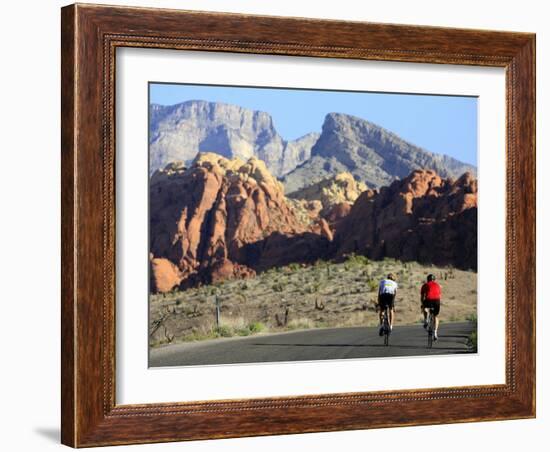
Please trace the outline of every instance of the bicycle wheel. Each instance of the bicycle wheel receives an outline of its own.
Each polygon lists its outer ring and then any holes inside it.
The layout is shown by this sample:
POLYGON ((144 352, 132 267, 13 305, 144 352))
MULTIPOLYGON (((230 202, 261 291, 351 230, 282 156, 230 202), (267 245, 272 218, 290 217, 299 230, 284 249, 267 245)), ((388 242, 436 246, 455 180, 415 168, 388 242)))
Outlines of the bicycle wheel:
POLYGON ((432 348, 433 344, 433 331, 434 333, 433 324, 433 316, 431 312, 428 315, 428 341, 427 346, 428 348, 432 348))
POLYGON ((389 310, 386 306, 384 313, 383 323, 384 333, 384 345, 387 346, 389 345, 390 325, 389 324, 389 310))

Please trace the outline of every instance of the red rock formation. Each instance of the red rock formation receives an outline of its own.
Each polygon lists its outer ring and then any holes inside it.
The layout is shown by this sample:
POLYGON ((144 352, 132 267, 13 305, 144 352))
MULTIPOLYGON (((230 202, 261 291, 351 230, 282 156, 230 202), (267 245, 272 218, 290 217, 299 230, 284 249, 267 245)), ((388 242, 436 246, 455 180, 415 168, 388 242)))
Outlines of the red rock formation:
POLYGON ((318 222, 313 225, 312 230, 314 232, 324 237, 329 241, 331 242, 333 239, 333 232, 328 223, 324 218, 320 218, 318 222))
POLYGON ((477 268, 477 181, 467 173, 455 181, 442 179, 431 171, 416 171, 408 177, 378 191, 365 190, 353 205, 342 203, 333 206, 326 219, 312 216, 315 209, 305 209, 304 203, 285 199, 282 185, 267 170, 263 162, 254 158, 245 163, 238 159, 228 160, 218 154, 199 154, 190 169, 174 164, 154 173, 150 185, 150 222, 151 290, 163 292, 174 288, 217 282, 227 279, 253 277, 257 271, 296 262, 304 263, 341 256, 353 252, 367 255, 375 259, 386 257, 454 265, 465 268, 477 268))
POLYGON ((325 217, 329 224, 335 224, 337 223, 350 213, 352 206, 353 205, 347 202, 343 202, 334 205, 329 209, 325 217))
POLYGON ((337 229, 335 240, 336 255, 340 256, 353 252, 366 255, 374 259, 389 257, 443 265, 450 264, 459 267, 477 269, 477 180, 467 173, 455 181, 440 178, 434 171, 417 170, 405 179, 394 182, 388 187, 384 187, 379 191, 365 191, 357 200, 346 217, 342 219, 337 229))
MULTIPOLYGON (((181 284, 207 283, 229 278, 251 276, 255 274, 254 270, 248 267, 258 261, 257 256, 252 257, 242 249, 247 245, 262 242, 274 233, 296 235, 306 232, 310 227, 299 221, 285 198, 282 185, 271 175, 262 161, 254 158, 245 163, 238 159, 229 160, 217 154, 205 153, 199 155, 190 169, 172 165, 155 173, 151 179, 150 192, 150 250, 156 261, 161 258, 174 264, 178 272, 166 265, 160 266, 152 274, 157 280, 152 286, 161 291, 170 284, 160 282, 166 280, 172 283, 177 273, 181 284), (160 270, 165 270, 171 274, 167 275, 160 270)), ((263 262, 269 262, 269 256, 264 253, 263 262)))
POLYGON ((166 259, 162 258, 154 258, 150 260, 151 292, 167 292, 179 286, 181 280, 181 276, 178 268, 173 263, 166 259))

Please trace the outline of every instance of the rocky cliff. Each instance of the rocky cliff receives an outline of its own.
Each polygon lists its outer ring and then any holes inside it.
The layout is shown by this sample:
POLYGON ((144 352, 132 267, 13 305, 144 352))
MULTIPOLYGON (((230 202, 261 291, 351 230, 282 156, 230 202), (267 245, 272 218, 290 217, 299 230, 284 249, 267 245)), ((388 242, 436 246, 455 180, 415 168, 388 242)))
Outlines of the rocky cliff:
POLYGON ((334 211, 334 206, 346 204, 351 206, 363 191, 367 190, 367 186, 363 183, 355 180, 352 174, 348 172, 343 172, 331 177, 327 178, 296 191, 289 195, 291 199, 304 200, 310 202, 319 201, 321 205, 321 209, 319 212, 322 216, 326 216, 329 212, 334 211))
POLYGON ((328 248, 329 239, 323 235, 322 226, 318 222, 302 223, 284 196, 283 186, 267 169, 264 162, 254 157, 246 161, 236 158, 231 160, 214 153, 200 153, 188 169, 182 164, 173 163, 153 174, 150 185, 150 217, 151 291, 166 291, 175 287, 215 282, 222 279, 247 277, 255 274, 256 269, 262 269, 295 261, 307 261, 318 257, 321 250, 328 248))
POLYGON ((174 289, 213 283, 227 279, 253 277, 257 272, 291 263, 310 263, 320 259, 338 259, 350 253, 364 254, 374 259, 386 257, 475 269, 477 256, 477 181, 469 172, 455 180, 441 177, 431 170, 418 170, 406 177, 378 190, 367 189, 345 174, 318 186, 322 190, 314 192, 318 199, 290 199, 285 197, 282 184, 270 173, 263 161, 254 157, 245 161, 237 158, 229 159, 213 153, 200 153, 188 168, 182 163, 173 163, 154 173, 150 182, 150 287, 153 292, 164 292, 174 289), (324 195, 322 188, 331 188, 324 195))
POLYGON ((282 176, 309 158, 312 147, 319 137, 319 133, 310 133, 294 141, 285 141, 276 130, 271 116, 267 112, 256 111, 229 104, 196 100, 192 100, 171 106, 151 105, 150 110, 149 148, 150 156, 150 174, 172 162, 182 161, 189 165, 198 153, 214 149, 223 156, 230 159, 236 157, 246 160, 252 157, 256 157, 264 161, 272 174, 282 176))
POLYGON ((443 265, 449 264, 464 269, 477 269, 477 181, 471 173, 466 173, 456 180, 441 178, 432 170, 417 170, 407 177, 377 191, 368 190, 359 196, 347 216, 340 222, 334 241, 335 255, 340 257, 352 253, 364 254, 374 259, 390 257, 402 260, 443 265))
POLYGON ((325 118, 321 135, 311 150, 311 157, 282 178, 287 193, 292 194, 303 187, 343 172, 349 172, 358 180, 364 182, 372 188, 388 185, 397 179, 405 177, 417 169, 432 169, 443 177, 458 177, 467 171, 475 175, 476 168, 445 155, 432 153, 407 142, 395 134, 366 120, 354 116, 330 112, 325 118))

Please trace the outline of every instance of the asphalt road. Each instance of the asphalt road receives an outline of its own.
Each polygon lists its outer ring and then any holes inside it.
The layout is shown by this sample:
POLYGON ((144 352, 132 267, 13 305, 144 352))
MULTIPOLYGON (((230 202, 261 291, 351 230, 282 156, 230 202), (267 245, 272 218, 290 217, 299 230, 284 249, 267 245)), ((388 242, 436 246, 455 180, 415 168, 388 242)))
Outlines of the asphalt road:
POLYGON ((408 326, 396 326, 390 337, 390 346, 384 346, 382 337, 378 337, 378 328, 372 327, 334 328, 305 330, 276 334, 269 334, 238 338, 219 339, 196 342, 167 345, 150 351, 149 360, 149 367, 269 362, 325 360, 332 359, 410 356, 468 353, 467 339, 475 324, 470 322, 442 323, 439 329, 439 339, 431 349, 427 349, 427 334, 420 324, 408 326))

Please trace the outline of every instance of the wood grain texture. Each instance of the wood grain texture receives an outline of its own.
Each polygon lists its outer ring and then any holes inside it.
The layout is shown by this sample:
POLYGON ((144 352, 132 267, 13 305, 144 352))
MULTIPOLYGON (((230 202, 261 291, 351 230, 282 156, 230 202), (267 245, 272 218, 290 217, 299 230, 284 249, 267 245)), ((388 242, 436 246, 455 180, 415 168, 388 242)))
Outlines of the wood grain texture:
POLYGON ((89 5, 72 5, 62 9, 62 374, 62 443, 75 447, 338 430, 534 417, 535 413, 535 300, 518 294, 535 294, 535 37, 531 34, 287 18, 89 5), (115 404, 115 176, 114 99, 116 48, 123 46, 397 61, 506 67, 507 136, 506 384, 502 385, 257 399, 120 406, 115 404))
POLYGON ((76 312, 74 304, 74 252, 75 248, 74 231, 75 218, 74 213, 74 152, 76 147, 74 142, 75 116, 74 96, 75 66, 74 51, 75 47, 74 12, 73 8, 62 9, 62 19, 61 40, 63 44, 61 51, 62 92, 61 105, 62 116, 61 145, 61 212, 62 218, 61 225, 62 229, 61 252, 62 257, 61 286, 62 293, 61 326, 61 388, 62 392, 61 409, 63 416, 61 439, 64 444, 75 444, 74 433, 76 387, 74 383, 75 370, 74 361, 74 345, 76 337, 75 325, 73 320, 76 312))

